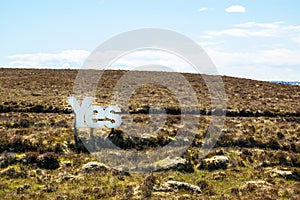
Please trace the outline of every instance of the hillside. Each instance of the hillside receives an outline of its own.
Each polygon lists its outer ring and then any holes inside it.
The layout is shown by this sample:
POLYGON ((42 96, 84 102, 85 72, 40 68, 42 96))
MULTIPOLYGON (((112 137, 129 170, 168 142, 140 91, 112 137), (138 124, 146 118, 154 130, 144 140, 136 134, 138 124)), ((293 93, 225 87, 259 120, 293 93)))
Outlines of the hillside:
MULTIPOLYGON (((150 134, 146 129, 144 133, 133 132, 131 137, 123 133, 126 128, 95 130, 96 142, 100 147, 103 138, 109 140, 121 148, 129 151, 150 152, 160 148, 175 140, 180 120, 180 114, 199 118, 199 124, 186 124, 195 137, 191 145, 183 155, 178 155, 177 160, 167 160, 167 165, 152 173, 146 165, 141 167, 148 169, 146 173, 135 173, 122 168, 112 168, 109 163, 100 164, 92 155, 88 153, 82 143, 88 142, 84 132, 79 131, 79 144, 75 145, 73 134, 74 116, 66 98, 73 95, 73 84, 77 75, 77 70, 23 69, 0 69, 0 151, 2 155, 0 159, 0 199, 140 199, 144 198, 161 199, 300 199, 300 103, 300 87, 296 85, 279 84, 224 76, 223 81, 227 99, 225 123, 221 130, 222 134, 211 152, 203 158, 199 158, 199 150, 204 142, 211 119, 210 113, 215 109, 210 107, 211 97, 202 76, 194 74, 182 74, 194 89, 199 105, 188 105, 186 109, 197 107, 202 115, 196 117, 192 110, 188 113, 181 113, 179 102, 174 95, 164 87, 148 84, 135 90, 128 105, 130 116, 125 114, 122 118, 130 117, 138 124, 150 124, 148 113, 151 106, 165 109, 167 113, 167 122, 156 135, 147 138, 139 137, 143 134, 150 134)), ((108 107, 113 89, 126 71, 106 71, 98 84, 94 103, 108 107)), ((138 72, 141 77, 160 75, 167 77, 169 72, 138 72)), ((131 87, 124 85, 124 91, 131 87)))

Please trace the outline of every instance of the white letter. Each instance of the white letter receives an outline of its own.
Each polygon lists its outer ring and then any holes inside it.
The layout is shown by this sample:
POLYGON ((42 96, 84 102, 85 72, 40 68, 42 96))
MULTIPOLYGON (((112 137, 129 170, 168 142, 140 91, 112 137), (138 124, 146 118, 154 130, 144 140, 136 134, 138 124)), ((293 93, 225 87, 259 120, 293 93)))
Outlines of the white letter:
POLYGON ((109 121, 107 121, 105 125, 109 128, 116 128, 120 126, 122 122, 121 116, 120 115, 111 113, 111 111, 117 112, 121 112, 120 108, 116 106, 108 106, 107 108, 106 106, 105 112, 105 116, 109 119, 114 120, 114 123, 113 123, 109 121))
POLYGON ((86 112, 92 103, 93 99, 93 97, 88 97, 84 98, 81 107, 78 103, 78 102, 75 97, 68 97, 68 101, 71 105, 73 110, 74 110, 75 114, 75 127, 78 128, 82 128, 87 127, 84 124, 84 116, 86 112))
POLYGON ((104 109, 100 106, 95 106, 91 105, 85 114, 85 118, 88 125, 88 127, 93 128, 101 128, 106 123, 103 121, 98 121, 98 119, 105 119, 105 114, 104 109), (94 114, 95 110, 98 113, 94 114), (96 122, 92 121, 95 120, 96 120, 96 122))

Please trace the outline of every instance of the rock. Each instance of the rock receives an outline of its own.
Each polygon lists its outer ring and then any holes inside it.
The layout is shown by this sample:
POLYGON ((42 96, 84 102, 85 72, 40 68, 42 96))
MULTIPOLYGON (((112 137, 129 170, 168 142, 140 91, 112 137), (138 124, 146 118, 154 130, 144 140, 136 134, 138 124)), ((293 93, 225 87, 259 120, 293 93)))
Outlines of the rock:
POLYGON ((257 180, 259 181, 247 181, 246 184, 247 186, 252 185, 254 185, 258 187, 265 186, 271 186, 273 185, 267 182, 262 180, 257 180))
POLYGON ((106 172, 110 171, 110 167, 109 167, 106 165, 102 163, 98 162, 89 162, 85 164, 82 167, 82 171, 87 173, 95 171, 101 171, 106 172))
POLYGON ((190 199, 192 197, 188 194, 184 194, 180 197, 183 199, 190 199))
MULTIPOLYGON (((113 174, 114 175, 130 176, 130 172, 129 174, 130 169, 127 167, 122 165, 114 166, 109 166, 103 163, 96 161, 92 161, 94 162, 89 162, 85 164, 81 167, 81 171, 84 172, 88 173, 94 171, 100 171, 109 172, 113 174)), ((66 167, 65 169, 67 169, 66 167)))
POLYGON ((61 173, 59 173, 57 177, 57 179, 58 177, 57 182, 61 183, 60 182, 71 180, 76 180, 83 179, 83 177, 78 175, 79 176, 72 175, 65 172, 61 173))
POLYGON ((244 194, 250 192, 252 192, 257 189, 263 190, 267 190, 271 189, 272 184, 269 183, 265 181, 261 180, 256 180, 258 181, 247 181, 242 187, 241 185, 240 191, 244 194))
MULTIPOLYGON (((166 158, 153 163, 145 166, 141 167, 138 168, 139 171, 161 171, 173 169, 173 170, 191 173, 195 170, 194 169, 191 163, 185 159, 180 157, 173 157, 175 158, 166 157, 166 158)), ((136 170, 134 167, 132 170, 136 170)))
POLYGON ((172 180, 168 180, 167 182, 163 183, 157 188, 154 189, 158 191, 163 191, 170 192, 180 190, 186 190, 195 193, 200 194, 201 192, 201 191, 200 187, 185 182, 181 182, 172 180))
POLYGON ((275 168, 275 169, 270 170, 265 173, 268 174, 271 178, 275 178, 278 177, 283 178, 289 180, 299 180, 299 178, 293 171, 287 170, 283 170, 275 168))
POLYGON ((200 166, 200 169, 204 169, 212 171, 212 170, 223 169, 227 169, 229 162, 229 158, 225 156, 222 156, 218 155, 210 158, 203 159, 200 166))
POLYGON ((115 175, 117 175, 130 176, 129 169, 129 168, 122 166, 119 166, 111 168, 112 173, 115 175))
POLYGON ((195 170, 194 169, 191 163, 185 159, 180 157, 177 157, 173 158, 167 157, 167 158, 159 162, 157 167, 159 167, 161 171, 162 170, 167 170, 171 169, 179 171, 187 172, 191 173, 195 170))

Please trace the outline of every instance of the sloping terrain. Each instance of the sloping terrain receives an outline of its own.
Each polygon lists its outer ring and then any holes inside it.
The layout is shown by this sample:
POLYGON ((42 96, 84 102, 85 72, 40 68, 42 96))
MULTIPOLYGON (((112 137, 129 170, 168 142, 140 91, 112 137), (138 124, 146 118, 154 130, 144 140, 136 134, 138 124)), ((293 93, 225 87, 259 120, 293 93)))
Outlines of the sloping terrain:
MULTIPOLYGON (((199 124, 185 124, 195 135, 192 144, 184 154, 176 159, 157 163, 161 166, 159 170, 152 169, 153 173, 129 173, 124 169, 111 168, 108 163, 99 163, 92 155, 88 153, 82 143, 87 142, 84 132, 79 131, 80 141, 75 145, 73 134, 74 116, 66 97, 73 95, 73 84, 77 75, 77 70, 0 69, 0 151, 2 155, 0 159, 0 199, 140 199, 145 198, 162 199, 300 199, 300 103, 300 87, 231 77, 222 77, 227 99, 226 116, 221 135, 212 151, 203 158, 199 158, 199 151, 207 137, 207 129, 211 120, 210 95, 202 76, 194 74, 182 74, 194 90, 199 103, 189 107, 197 106, 200 111, 199 124)), ((147 84, 133 91, 128 108, 131 116, 123 115, 124 119, 130 117, 138 124, 147 126, 152 118, 147 114, 152 106, 165 109, 168 115, 166 124, 155 135, 148 131, 129 134, 125 134, 126 128, 95 130, 96 145, 100 145, 104 137, 123 149, 144 152, 155 150, 175 140, 181 112, 179 103, 174 94, 165 88, 157 85, 147 84), (143 134, 150 135, 144 139, 143 134)), ((126 71, 105 71, 97 87, 95 103, 104 106, 110 105, 112 91, 126 71)), ((166 72, 138 72, 141 77, 165 74, 170 75, 166 72)), ((147 165, 141 167, 151 171, 147 165)), ((124 90, 131 89, 125 85, 124 90)))

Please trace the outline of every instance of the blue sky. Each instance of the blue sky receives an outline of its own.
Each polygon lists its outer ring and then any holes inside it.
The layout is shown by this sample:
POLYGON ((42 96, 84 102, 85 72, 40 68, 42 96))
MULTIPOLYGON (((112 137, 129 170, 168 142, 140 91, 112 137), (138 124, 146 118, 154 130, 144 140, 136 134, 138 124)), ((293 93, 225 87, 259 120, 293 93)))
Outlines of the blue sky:
MULTIPOLYGON (((194 0, 187 1, 181 0, 143 0, 62 0, 28 0, 24 1, 16 0, 0 0, 0 67, 75 68, 79 68, 86 57, 100 44, 111 37, 123 32, 146 27, 163 28, 173 30, 189 37, 201 45, 215 63, 220 74, 263 80, 277 80, 300 81, 300 4, 298 0, 194 0)), ((129 58, 122 60, 129 65, 132 64, 129 58)), ((183 66, 178 71, 186 71, 183 66)))

